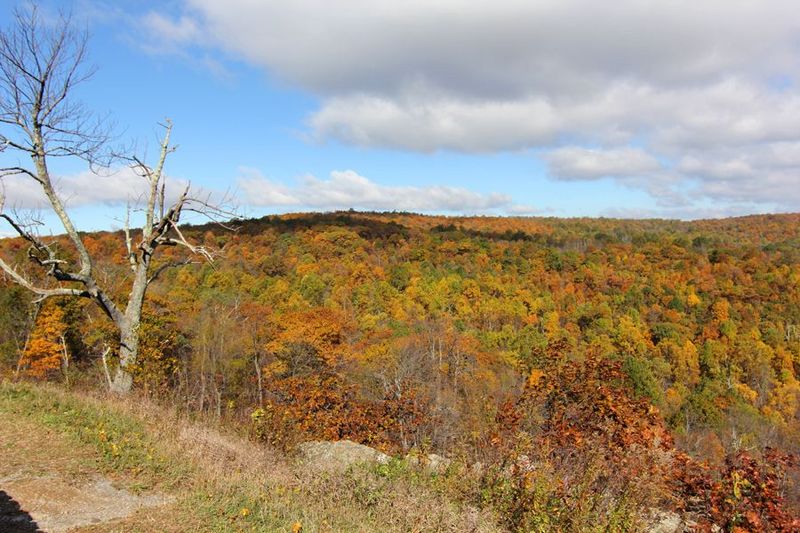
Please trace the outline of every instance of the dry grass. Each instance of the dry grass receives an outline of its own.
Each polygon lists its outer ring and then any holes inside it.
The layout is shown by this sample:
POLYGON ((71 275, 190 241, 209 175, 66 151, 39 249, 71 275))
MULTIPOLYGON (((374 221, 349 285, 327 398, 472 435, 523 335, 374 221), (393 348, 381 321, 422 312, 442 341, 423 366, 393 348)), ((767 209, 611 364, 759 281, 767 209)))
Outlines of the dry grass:
POLYGON ((448 486, 464 481, 457 477, 434 476, 399 461, 380 467, 356 467, 339 474, 311 473, 273 450, 218 427, 191 420, 172 409, 167 409, 141 398, 121 399, 93 394, 76 393, 49 386, 0 384, 0 410, 18 416, 23 423, 14 438, 27 440, 45 450, 44 456, 55 456, 66 461, 63 465, 45 461, 38 467, 42 471, 74 464, 114 475, 132 489, 157 489, 171 493, 176 499, 172 506, 140 512, 125 520, 83 529, 91 532, 132 531, 288 531, 299 521, 304 532, 365 531, 440 531, 469 532, 496 531, 495 520, 488 511, 479 511, 453 498, 448 486), (46 435, 59 435, 53 440, 46 435))
POLYGON ((96 469, 96 458, 88 447, 77 447, 60 433, 40 426, 25 418, 4 417, 0 427, 0 481, 9 481, 14 479, 43 477, 50 475, 58 475, 66 479, 80 480, 89 478, 96 469))

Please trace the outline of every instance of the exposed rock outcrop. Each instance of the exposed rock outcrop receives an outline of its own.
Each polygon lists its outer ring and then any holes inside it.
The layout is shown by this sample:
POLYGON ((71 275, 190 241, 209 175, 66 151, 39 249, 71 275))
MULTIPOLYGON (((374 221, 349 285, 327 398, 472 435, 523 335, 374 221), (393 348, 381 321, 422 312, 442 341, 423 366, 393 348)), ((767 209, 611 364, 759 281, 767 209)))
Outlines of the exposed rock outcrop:
POLYGON ((300 444, 298 448, 300 460, 307 466, 312 469, 324 471, 330 471, 343 470, 354 464, 363 463, 387 464, 390 460, 389 456, 373 448, 347 440, 340 441, 311 441, 300 444))

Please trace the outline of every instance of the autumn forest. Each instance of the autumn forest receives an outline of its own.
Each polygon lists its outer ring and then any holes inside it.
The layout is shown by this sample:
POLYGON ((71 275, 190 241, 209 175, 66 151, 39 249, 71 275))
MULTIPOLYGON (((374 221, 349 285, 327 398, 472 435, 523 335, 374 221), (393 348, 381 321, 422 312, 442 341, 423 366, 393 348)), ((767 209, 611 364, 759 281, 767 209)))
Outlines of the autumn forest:
MULTIPOLYGON (((724 524, 730 528, 788 530, 796 526, 800 487, 793 451, 800 449, 800 215, 774 215, 703 221, 524 218, 450 218, 398 213, 348 212, 275 216, 216 225, 188 227, 183 231, 214 252, 214 261, 159 270, 183 257, 180 247, 166 248, 153 269, 161 273, 150 287, 141 328, 140 356, 133 371, 136 392, 217 418, 287 452, 302 441, 350 439, 396 455, 424 449, 480 467, 480 501, 499 510, 510 529, 540 529, 545 519, 568 529, 570 521, 662 505, 694 513, 697 524, 724 524)), ((0 290, 0 360, 5 378, 56 381, 75 387, 103 388, 115 365, 117 338, 99 307, 86 300, 54 297, 41 302, 7 279, 0 290)), ((83 235, 100 279, 116 280, 114 299, 125 297, 130 272, 121 232, 83 235)), ((3 255, 25 266, 30 246, 22 239, 1 240, 3 255)))

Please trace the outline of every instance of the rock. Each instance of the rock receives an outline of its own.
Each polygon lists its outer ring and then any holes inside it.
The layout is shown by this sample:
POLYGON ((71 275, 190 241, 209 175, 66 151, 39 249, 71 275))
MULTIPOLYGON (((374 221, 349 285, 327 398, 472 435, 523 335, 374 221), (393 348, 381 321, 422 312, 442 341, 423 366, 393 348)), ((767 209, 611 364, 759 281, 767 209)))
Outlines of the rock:
POLYGON ((134 495, 126 490, 115 488, 107 478, 98 478, 87 484, 74 484, 69 480, 56 476, 47 477, 16 479, 3 482, 0 492, 0 531, 44 531, 58 533, 81 527, 105 523, 132 515, 140 509, 165 505, 171 502, 172 498, 160 494, 134 495))
POLYGON ((389 456, 373 448, 347 440, 340 441, 311 441, 300 444, 298 450, 301 462, 313 469, 324 471, 335 471, 344 470, 352 465, 360 463, 387 464, 390 460, 389 456))
POLYGON ((405 458, 409 465, 416 466, 421 466, 424 468, 434 472, 440 473, 446 470, 451 465, 451 460, 437 454, 429 454, 422 456, 415 454, 408 454, 405 458))
POLYGON ((654 510, 647 525, 645 530, 649 533, 681 533, 691 530, 688 523, 678 514, 672 511, 658 510, 654 510))
POLYGON ((444 457, 436 454, 427 454, 427 467, 432 470, 437 472, 441 472, 445 470, 449 467, 451 463, 450 459, 444 457))

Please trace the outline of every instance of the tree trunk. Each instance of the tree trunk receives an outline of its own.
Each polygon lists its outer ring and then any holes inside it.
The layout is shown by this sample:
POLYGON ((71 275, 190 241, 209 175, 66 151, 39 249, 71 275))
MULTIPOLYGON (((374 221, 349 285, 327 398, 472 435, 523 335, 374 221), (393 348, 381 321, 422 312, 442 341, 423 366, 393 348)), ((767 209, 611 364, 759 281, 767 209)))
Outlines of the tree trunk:
POLYGON ((259 407, 263 407, 264 403, 263 385, 262 376, 262 371, 260 363, 260 357, 257 353, 254 358, 254 362, 257 379, 258 395, 258 403, 259 407))
POLYGON ((111 391, 123 395, 130 392, 133 382, 133 378, 129 368, 137 363, 139 340, 139 331, 145 295, 148 285, 149 256, 147 256, 137 265, 132 286, 124 316, 117 324, 120 333, 119 364, 112 382, 111 391))
POLYGON ((41 309, 41 302, 34 302, 32 310, 30 314, 30 320, 22 350, 18 350, 19 356, 14 376, 15 382, 19 377, 25 353, 27 350, 36 322, 39 313, 41 309))
POLYGON ((119 364, 111 384, 111 391, 122 395, 126 394, 131 390, 133 382, 133 377, 129 369, 136 362, 138 351, 139 336, 138 331, 138 320, 135 326, 128 324, 120 326, 119 364))

